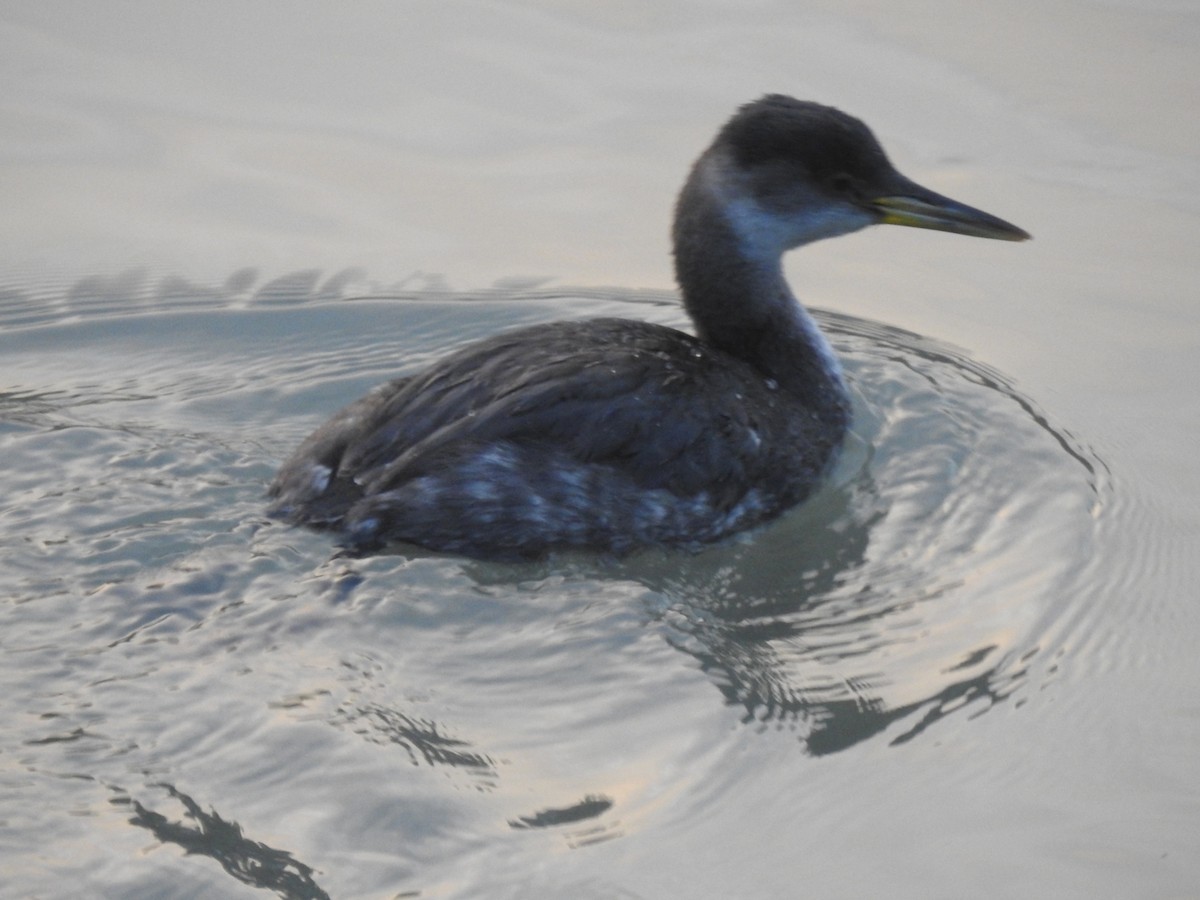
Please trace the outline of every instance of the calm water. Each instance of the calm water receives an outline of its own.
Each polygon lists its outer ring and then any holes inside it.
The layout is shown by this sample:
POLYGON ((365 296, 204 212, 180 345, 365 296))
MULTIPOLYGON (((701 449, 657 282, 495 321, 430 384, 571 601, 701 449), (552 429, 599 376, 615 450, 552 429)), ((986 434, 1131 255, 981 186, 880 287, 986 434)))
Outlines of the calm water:
POLYGON ((0 107, 0 448, 0 897, 105 897, 1191 897, 1200 885, 1200 665, 1196 659, 1200 479, 1195 468, 1200 189, 1194 117, 1179 117, 1200 68, 1200 16, 1181 6, 1083 3, 1018 16, 935 3, 917 20, 865 3, 854 12, 759 5, 363 5, 250 6, 8 4, 0 16, 7 96, 0 107), (617 563, 572 554, 534 565, 485 564, 421 553, 338 559, 329 538, 265 520, 262 493, 279 460, 333 409, 385 379, 498 329, 554 318, 618 315, 686 326, 669 288, 665 221, 684 168, 735 104, 770 88, 833 102, 867 119, 908 175, 1030 228, 1036 241, 1020 247, 889 228, 807 249, 788 263, 797 292, 817 305, 854 387, 856 427, 839 467, 813 501, 766 528, 697 554, 648 552, 617 563))

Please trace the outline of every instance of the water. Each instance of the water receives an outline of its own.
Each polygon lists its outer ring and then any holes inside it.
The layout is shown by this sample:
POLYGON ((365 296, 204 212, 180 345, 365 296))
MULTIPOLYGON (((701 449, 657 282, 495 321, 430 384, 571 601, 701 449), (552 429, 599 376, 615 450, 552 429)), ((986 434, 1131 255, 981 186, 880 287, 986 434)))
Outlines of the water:
POLYGON ((514 6, 309 7, 305 18, 272 7, 136 5, 99 15, 43 2, 0 13, 11 90, 3 108, 0 286, 0 478, 0 897, 222 897, 1191 896, 1200 877, 1196 682, 1194 401, 1197 172, 1188 125, 1152 103, 1122 101, 1107 77, 1046 79, 1034 53, 1045 34, 1060 34, 1080 73, 1117 58, 1150 97, 1171 97, 1162 70, 1195 72, 1196 17, 1187 11, 1081 4, 1092 38, 1081 48, 1062 12, 1001 32, 988 11, 931 10, 918 22, 869 5, 852 14, 741 7, 514 6), (616 563, 574 553, 531 565, 488 564, 419 552, 339 559, 329 537, 265 520, 262 494, 278 462, 335 408, 384 380, 495 330, 556 318, 613 314, 683 326, 667 281, 665 214, 687 163, 734 104, 768 89, 807 94, 864 116, 909 175, 1031 229, 1036 241, 1019 247, 890 228, 805 249, 789 266, 841 356, 855 395, 855 430, 837 470, 814 500, 769 526, 696 554, 650 551, 616 563), (881 79, 865 58, 905 77, 881 79))
POLYGON ((422 554, 338 560, 328 538, 265 521, 262 491, 276 461, 332 406, 378 382, 396 358, 417 363, 474 337, 543 317, 563 304, 576 314, 622 314, 682 325, 680 311, 655 294, 547 300, 514 294, 448 301, 419 296, 351 301, 305 299, 283 306, 255 295, 248 300, 84 302, 53 320, 5 331, 2 354, 22 376, 23 391, 5 398, 11 491, 5 588, 13 603, 6 695, 20 714, 10 725, 21 746, 18 807, 38 811, 9 828, 78 862, 51 866, 58 878, 87 881, 98 862, 86 848, 92 829, 118 830, 130 853, 104 890, 164 890, 137 862, 137 848, 153 840, 219 859, 233 877, 295 895, 449 890, 469 872, 479 883, 464 892, 487 894, 498 844, 538 860, 529 833, 544 828, 559 849, 637 837, 649 819, 711 814, 755 767, 742 758, 760 741, 792 745, 794 778, 805 758, 926 739, 1005 703, 1016 708, 1055 684, 1063 658, 1086 624, 1102 535, 1097 523, 1112 490, 1104 463, 996 373, 929 339, 846 317, 821 317, 845 361, 858 401, 854 438, 828 487, 803 509, 759 533, 692 555, 656 551, 618 563, 569 556, 535 566, 496 566, 422 554), (34 797, 71 796, 60 822, 34 797), (256 815, 278 839, 257 834, 256 815))

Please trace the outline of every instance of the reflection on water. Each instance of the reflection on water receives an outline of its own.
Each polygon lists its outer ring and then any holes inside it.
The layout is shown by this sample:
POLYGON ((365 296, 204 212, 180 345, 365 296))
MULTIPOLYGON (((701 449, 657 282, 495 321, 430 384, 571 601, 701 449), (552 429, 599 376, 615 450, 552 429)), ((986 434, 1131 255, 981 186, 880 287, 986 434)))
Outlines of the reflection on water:
POLYGON ((1107 490, 1104 465, 998 374, 926 339, 887 326, 824 315, 824 326, 836 337, 861 400, 856 436, 870 448, 870 456, 778 531, 714 570, 667 577, 662 589, 668 605, 663 614, 674 644, 697 658, 730 702, 745 707, 747 721, 803 720, 807 748, 816 755, 837 751, 892 727, 891 743, 908 742, 952 711, 968 708, 974 715, 1018 692, 1036 660, 1053 670, 1056 646, 1049 630, 1083 588, 1079 563, 1090 558, 1095 540, 1093 516, 1107 490), (1036 570, 1028 582, 1016 577, 1031 567, 1036 570))
POLYGON ((838 345, 859 398, 856 429, 834 482, 800 509, 748 539, 698 554, 680 566, 678 556, 647 554, 614 571, 587 571, 587 578, 633 579, 653 591, 650 609, 669 644, 693 657, 730 704, 743 708, 746 723, 791 722, 813 755, 831 754, 887 730, 890 744, 907 743, 956 710, 974 716, 1053 675, 1064 641, 1060 618, 1087 592, 1086 570, 1096 542, 1095 518, 1109 491, 1105 464, 1000 375, 952 349, 896 328, 822 313, 819 317, 838 345))
POLYGON ((117 798, 112 801, 116 805, 128 804, 134 811, 128 823, 149 830, 160 843, 179 846, 186 854, 210 857, 237 881, 255 887, 274 891, 281 897, 299 900, 328 900, 330 895, 321 889, 314 877, 314 870, 293 858, 291 854, 246 837, 236 823, 224 819, 214 811, 205 812, 195 800, 169 785, 160 785, 167 793, 184 807, 184 816, 191 824, 172 820, 131 798, 117 798))
POLYGON ((414 765, 421 761, 426 765, 459 767, 471 770, 479 777, 490 780, 495 777, 493 760, 486 756, 472 751, 467 742, 444 735, 435 722, 414 719, 395 709, 371 705, 342 711, 338 719, 353 731, 371 740, 384 741, 405 748, 414 765))
MULTIPOLYGON (((877 324, 822 314, 856 391, 856 430, 830 483, 803 507, 754 533, 694 554, 650 551, 616 563, 569 554, 535 565, 498 565, 418 553, 340 560, 328 538, 264 520, 263 488, 279 458, 337 402, 482 334, 552 316, 607 314, 679 323, 670 294, 532 292, 449 297, 421 292, 358 297, 355 279, 301 273, 257 287, 258 276, 240 272, 218 287, 190 291, 141 275, 76 285, 52 302, 13 291, 0 315, 0 350, 9 364, 0 431, 7 462, 0 587, 8 598, 0 686, 14 707, 1 724, 22 741, 26 795, 62 796, 61 773, 87 784, 125 785, 126 823, 190 854, 212 857, 230 877, 289 896, 326 896, 369 860, 381 889, 435 891, 458 878, 453 860, 489 857, 516 837, 548 836, 571 848, 609 844, 637 834, 666 809, 689 806, 703 816, 758 773, 750 749, 782 731, 801 759, 910 742, 1007 701, 1020 702, 1052 681, 1093 573, 1095 526, 1109 490, 1103 463, 1003 378, 945 346, 877 324), (172 816, 148 799, 163 786, 183 812, 172 816), (285 829, 312 816, 321 827, 285 829)), ((68 845, 88 860, 91 831, 54 817, 14 819, 29 841, 68 845)), ((82 792, 73 800, 109 829, 112 803, 82 792)), ((531 843, 513 851, 535 868, 542 852, 531 843)), ((779 771, 780 791, 804 774, 779 771)), ((121 830, 135 860, 137 839, 121 830)))
POLYGON ((280 896, 513 898, 834 897, 1193 897, 1200 798, 1197 632, 1196 265, 1198 10, 1194 3, 602 3, 306 3, 300 16, 269 3, 39 3, 4 4, 0 249, 0 897, 280 896), (865 116, 907 171, 1030 226, 1038 239, 1021 251, 888 230, 814 247, 792 263, 809 298, 953 339, 1019 377, 1017 389, 946 347, 827 315, 858 388, 859 435, 829 491, 766 530, 696 556, 647 554, 616 568, 572 559, 519 571, 427 556, 331 562, 329 540, 265 523, 262 492, 278 461, 332 410, 388 377, 496 329, 565 316, 620 313, 676 325, 683 320, 669 295, 448 295, 445 288, 552 274, 572 284, 667 285, 667 213, 684 168, 730 108, 770 89, 805 95, 865 116))

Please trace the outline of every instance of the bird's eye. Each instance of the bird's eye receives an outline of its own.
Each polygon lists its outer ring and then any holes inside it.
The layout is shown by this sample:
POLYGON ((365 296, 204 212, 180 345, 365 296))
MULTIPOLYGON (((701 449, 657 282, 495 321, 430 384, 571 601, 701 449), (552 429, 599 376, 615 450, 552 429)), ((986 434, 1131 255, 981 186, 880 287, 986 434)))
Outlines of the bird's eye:
POLYGON ((849 174, 843 173, 839 173, 832 176, 830 183, 835 193, 845 198, 851 199, 857 195, 857 188, 855 180, 849 174))

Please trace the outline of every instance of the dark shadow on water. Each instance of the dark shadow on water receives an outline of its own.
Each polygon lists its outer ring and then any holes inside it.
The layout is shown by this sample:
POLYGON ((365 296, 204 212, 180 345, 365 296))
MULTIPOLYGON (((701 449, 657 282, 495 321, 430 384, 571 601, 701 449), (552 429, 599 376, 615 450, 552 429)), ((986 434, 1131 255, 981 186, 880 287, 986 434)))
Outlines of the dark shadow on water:
POLYGON ((569 807, 556 809, 545 809, 529 815, 510 820, 508 824, 515 829, 542 828, 573 824, 578 822, 597 817, 611 809, 613 802, 610 798, 589 795, 579 802, 569 807))
POLYGON ((411 717, 398 710, 374 704, 340 708, 334 715, 332 723, 346 727, 375 743, 386 743, 404 748, 414 765, 445 766, 463 769, 485 782, 492 783, 498 778, 494 760, 485 754, 474 752, 466 741, 448 736, 437 723, 411 717))
POLYGON ((137 800, 125 798, 114 799, 112 803, 131 805, 134 811, 128 822, 150 832, 160 843, 177 845, 188 855, 206 856, 220 864, 224 870, 237 880, 252 887, 269 890, 288 900, 327 900, 331 896, 317 884, 312 868, 296 860, 291 854, 246 837, 237 823, 224 819, 214 811, 205 812, 196 801, 169 785, 159 785, 185 808, 182 820, 174 820, 145 806, 137 800))
POLYGON ((618 820, 603 821, 603 817, 612 810, 615 801, 603 796, 589 795, 573 805, 561 808, 548 808, 508 821, 509 827, 516 830, 559 828, 568 847, 575 849, 600 843, 622 837, 625 832, 618 820))

